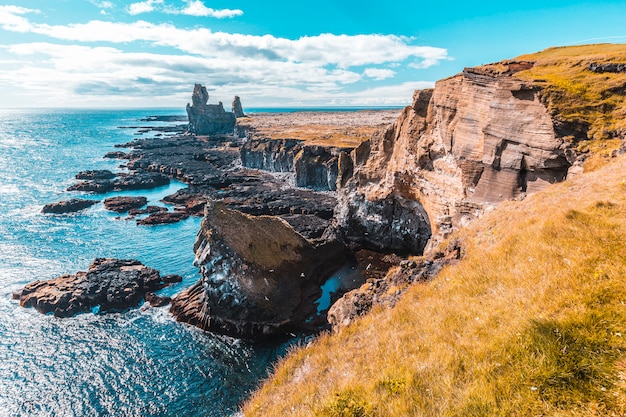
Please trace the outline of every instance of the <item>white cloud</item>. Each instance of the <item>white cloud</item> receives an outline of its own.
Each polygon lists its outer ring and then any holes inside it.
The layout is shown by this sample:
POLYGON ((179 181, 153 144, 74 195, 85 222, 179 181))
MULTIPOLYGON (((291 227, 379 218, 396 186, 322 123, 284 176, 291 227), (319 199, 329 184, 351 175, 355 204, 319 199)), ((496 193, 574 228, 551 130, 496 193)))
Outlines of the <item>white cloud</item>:
POLYGON ((146 0, 146 1, 135 3, 130 4, 128 8, 128 14, 134 15, 151 12, 155 10, 155 5, 159 5, 163 3, 163 0, 146 0))
POLYGON ((0 6, 0 24, 3 29, 15 32, 19 32, 23 33, 27 32, 31 29, 31 25, 27 18, 23 17, 22 15, 41 12, 38 10, 9 5, 7 6, 0 6))
POLYGON ((364 75, 368 77, 373 78, 377 80, 383 80, 389 78, 393 78, 396 73, 395 71, 388 69, 370 68, 366 68, 364 71, 364 75))
MULTIPOLYGON (((52 25, 28 19, 38 11, 16 6, 0 6, 0 27, 10 31, 43 35, 45 42, 0 45, 0 62, 11 63, 0 67, 0 83, 5 101, 11 100, 5 92, 11 90, 15 96, 25 97, 32 92, 33 103, 45 96, 49 103, 36 102, 41 106, 107 105, 105 101, 141 105, 176 105, 178 99, 188 101, 191 86, 198 81, 219 90, 218 99, 226 100, 236 94, 254 101, 255 105, 271 105, 292 104, 323 105, 332 102, 347 105, 388 105, 409 102, 413 88, 419 88, 419 83, 405 84, 367 89, 375 81, 396 77, 410 63, 428 66, 448 57, 445 49, 415 45, 412 39, 390 35, 344 35, 326 34, 290 39, 267 35, 261 36, 211 31, 206 28, 183 29, 170 24, 156 24, 144 21, 126 23, 97 20, 78 24, 52 25), (167 53, 159 53, 157 47, 167 47, 167 53), (93 41, 103 46, 89 46, 93 41)), ((162 0, 134 4, 156 7, 162 0)))
MULTIPOLYGON (((119 23, 94 20, 84 24, 56 25, 23 23, 22 28, 29 25, 29 31, 63 40, 85 42, 102 42, 125 43, 136 41, 151 42, 155 45, 173 47, 188 53, 203 55, 264 58, 270 60, 281 60, 316 63, 320 65, 336 65, 342 68, 366 65, 401 62, 408 59, 417 61, 422 69, 447 59, 447 50, 440 48, 410 45, 411 39, 392 35, 346 35, 324 34, 313 36, 307 36, 294 40, 266 35, 262 36, 220 32, 213 32, 208 28, 180 29, 168 24, 155 24, 143 21, 128 23, 119 23)), ((0 14, 0 25, 5 22, 0 14)))
POLYGON ((165 11, 172 14, 179 14, 202 17, 229 18, 243 15, 243 11, 239 9, 220 9, 218 10, 206 7, 201 0, 186 0, 187 5, 183 9, 166 8, 165 11))

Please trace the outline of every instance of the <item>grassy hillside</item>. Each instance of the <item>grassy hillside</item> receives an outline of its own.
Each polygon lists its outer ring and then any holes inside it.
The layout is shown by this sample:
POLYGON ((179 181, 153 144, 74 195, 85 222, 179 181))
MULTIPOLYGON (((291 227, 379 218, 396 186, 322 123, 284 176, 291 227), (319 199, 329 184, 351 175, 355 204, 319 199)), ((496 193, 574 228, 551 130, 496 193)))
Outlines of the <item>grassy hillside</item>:
POLYGON ((551 112, 562 122, 580 131, 587 131, 578 147, 578 151, 587 152, 594 156, 585 164, 585 169, 590 170, 598 168, 610 153, 621 145, 619 138, 623 140, 626 136, 626 70, 592 70, 593 66, 601 66, 608 63, 626 65, 626 44, 597 44, 577 46, 550 48, 538 53, 520 56, 514 60, 534 61, 534 68, 514 74, 517 78, 537 84, 542 88, 542 100, 551 112))
POLYGON ((294 350, 277 366, 271 378, 262 385, 245 406, 245 416, 626 416, 626 155, 601 169, 553 186, 522 201, 506 202, 456 235, 463 243, 466 255, 458 264, 445 268, 433 281, 413 286, 392 310, 378 309, 337 334, 321 336, 309 345, 294 350))

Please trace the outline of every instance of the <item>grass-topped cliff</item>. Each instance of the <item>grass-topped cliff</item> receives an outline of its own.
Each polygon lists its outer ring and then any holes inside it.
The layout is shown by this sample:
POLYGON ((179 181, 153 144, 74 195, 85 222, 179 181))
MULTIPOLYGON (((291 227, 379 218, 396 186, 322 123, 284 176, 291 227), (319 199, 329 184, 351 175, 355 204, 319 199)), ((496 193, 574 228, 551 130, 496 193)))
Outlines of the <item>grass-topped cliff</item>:
POLYGON ((609 153, 620 146, 621 142, 626 136, 626 44, 599 44, 578 46, 550 48, 541 52, 517 57, 516 61, 529 61, 534 63, 533 68, 514 74, 517 78, 537 84, 542 90, 541 99, 558 121, 564 124, 564 131, 574 129, 582 133, 577 139, 583 139, 578 145, 578 150, 596 155, 584 164, 586 169, 595 169, 609 153))
POLYGON ((547 188, 520 201, 507 201, 449 237, 462 243, 464 255, 458 263, 444 268, 432 281, 413 285, 392 309, 378 307, 353 324, 333 334, 324 334, 308 345, 293 350, 245 405, 245 416, 626 416, 626 211, 626 156, 615 157, 615 149, 623 147, 626 131, 626 45, 593 45, 553 49, 476 69, 498 74, 499 69, 527 83, 549 110, 558 132, 580 152, 589 152, 584 174, 547 188))
POLYGON ((626 194, 626 156, 600 170, 554 186, 522 201, 506 202, 458 234, 466 253, 460 262, 443 270, 433 281, 413 286, 394 309, 379 309, 334 335, 323 335, 308 346, 293 350, 246 405, 245 416, 558 416, 620 416, 626 414, 626 194))

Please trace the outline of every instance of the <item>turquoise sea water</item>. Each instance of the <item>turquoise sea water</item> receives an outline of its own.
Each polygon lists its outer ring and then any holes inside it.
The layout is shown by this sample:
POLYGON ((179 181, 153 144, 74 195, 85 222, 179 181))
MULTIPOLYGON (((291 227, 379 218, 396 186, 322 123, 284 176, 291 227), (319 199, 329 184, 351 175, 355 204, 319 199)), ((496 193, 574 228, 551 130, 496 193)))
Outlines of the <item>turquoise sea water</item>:
POLYGON ((101 158, 117 144, 134 139, 136 130, 117 127, 157 124, 138 122, 141 118, 153 115, 184 115, 184 111, 158 110, 133 111, 77 110, 0 110, 0 416, 228 416, 237 411, 237 406, 266 374, 268 366, 285 350, 286 345, 263 345, 210 334, 174 321, 166 308, 145 308, 107 315, 83 314, 73 318, 61 319, 20 307, 11 294, 29 282, 87 269, 95 257, 135 258, 165 274, 177 273, 184 276, 183 282, 165 290, 164 294, 173 294, 195 282, 199 276, 194 265, 192 247, 201 219, 193 218, 174 225, 139 227, 132 221, 120 220, 100 204, 73 215, 43 215, 40 211, 44 204, 74 197, 101 199, 114 195, 146 195, 151 204, 183 186, 179 182, 155 190, 95 195, 65 192, 77 172, 90 169, 119 170, 120 161, 101 158))

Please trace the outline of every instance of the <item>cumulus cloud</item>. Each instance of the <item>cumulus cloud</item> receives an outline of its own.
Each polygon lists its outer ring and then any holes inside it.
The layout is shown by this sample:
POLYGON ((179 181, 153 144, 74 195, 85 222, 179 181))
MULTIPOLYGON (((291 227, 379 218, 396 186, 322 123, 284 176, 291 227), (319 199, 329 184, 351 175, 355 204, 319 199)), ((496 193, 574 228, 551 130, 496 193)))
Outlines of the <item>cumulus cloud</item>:
POLYGON ((166 8, 165 11, 172 14, 180 14, 201 17, 212 17, 220 19, 223 18, 230 18, 243 15, 243 11, 239 9, 220 9, 218 10, 206 7, 202 1, 198 0, 186 0, 187 5, 181 9, 171 8, 166 8))
POLYGON ((393 77, 396 73, 395 71, 388 69, 370 68, 366 68, 364 71, 364 75, 368 77, 373 78, 377 80, 382 80, 393 77))
POLYGON ((19 6, 7 5, 9 6, 0 6, 0 24, 2 28, 9 31, 25 33, 31 29, 31 25, 28 19, 22 16, 25 14, 40 13, 40 11, 38 10, 26 8, 19 6))
MULTIPOLYGON (((431 66, 448 57, 446 49, 427 46, 410 45, 410 38, 387 35, 347 35, 323 34, 315 36, 306 36, 295 40, 267 35, 262 36, 220 32, 214 32, 207 28, 181 29, 169 24, 155 24, 144 21, 129 23, 108 22, 95 20, 84 24, 57 25, 21 23, 22 30, 28 25, 28 31, 67 41, 124 43, 136 41, 151 42, 156 45, 173 47, 188 53, 206 55, 240 57, 263 56, 270 58, 298 62, 308 62, 323 65, 333 64, 343 68, 366 65, 401 62, 409 58, 419 63, 421 69, 431 66)), ((4 17, 0 14, 0 24, 4 24, 4 17)), ((8 14, 8 20, 16 15, 8 14)))
POLYGON ((163 0, 147 0, 142 2, 133 3, 128 6, 128 13, 132 15, 137 15, 139 14, 153 12, 157 5, 163 4, 163 0))
MULTIPOLYGON (((211 31, 207 28, 180 28, 170 24, 157 24, 141 20, 129 23, 95 20, 79 24, 55 25, 34 21, 37 10, 16 6, 0 6, 0 27, 8 31, 43 35, 45 41, 0 45, 0 60, 11 64, 0 68, 0 86, 20 86, 20 95, 25 97, 25 91, 33 91, 33 97, 51 99, 50 105, 97 105, 104 96, 117 96, 115 103, 148 102, 154 105, 171 105, 175 99, 188 100, 189 86, 198 81, 220 89, 220 96, 243 95, 254 98, 256 105, 278 105, 291 103, 321 105, 332 102, 348 105, 384 105, 402 103, 410 99, 412 89, 418 88, 418 83, 388 87, 376 84, 378 89, 367 89, 370 82, 395 78, 408 64, 426 67, 448 58, 446 49, 417 45, 409 38, 390 35, 346 35, 324 34, 291 39, 267 35, 261 36, 211 31), (157 53, 158 47, 167 47, 167 53, 157 53)), ((160 6, 162 0, 151 0, 135 4, 145 8, 160 6)))

